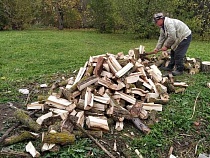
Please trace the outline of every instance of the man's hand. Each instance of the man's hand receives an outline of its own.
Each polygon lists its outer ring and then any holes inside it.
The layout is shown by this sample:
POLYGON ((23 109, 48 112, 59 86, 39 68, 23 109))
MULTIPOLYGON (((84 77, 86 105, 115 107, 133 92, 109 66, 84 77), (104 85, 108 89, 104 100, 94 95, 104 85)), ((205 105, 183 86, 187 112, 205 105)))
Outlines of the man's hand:
POLYGON ((159 49, 156 48, 152 51, 156 54, 159 52, 159 49))
POLYGON ((168 49, 168 48, 164 46, 160 49, 163 51, 167 51, 168 49))

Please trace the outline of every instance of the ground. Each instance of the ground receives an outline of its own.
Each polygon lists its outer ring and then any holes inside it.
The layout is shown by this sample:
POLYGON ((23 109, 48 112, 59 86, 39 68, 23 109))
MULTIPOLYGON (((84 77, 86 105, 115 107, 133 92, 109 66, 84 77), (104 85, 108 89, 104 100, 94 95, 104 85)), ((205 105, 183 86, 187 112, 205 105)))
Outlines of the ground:
MULTIPOLYGON (((131 151, 129 149, 128 143, 124 137, 131 140, 135 137, 137 137, 140 135, 142 135, 141 131, 140 131, 134 127, 132 123, 127 121, 125 124, 126 126, 123 132, 119 132, 115 131, 115 132, 106 133, 103 138, 99 140, 99 144, 100 143, 110 152, 117 158, 123 158, 123 157, 127 158, 131 158, 130 153, 131 155, 131 151), (114 146, 114 142, 116 142, 116 148, 118 152, 113 151, 114 146)), ((174 152, 180 155, 180 157, 187 158, 192 158, 193 152, 195 152, 195 148, 197 144, 192 138, 194 137, 190 135, 184 135, 184 133, 182 139, 174 139, 174 144, 173 148, 174 148, 173 154, 174 152)), ((10 127, 14 124, 16 123, 16 121, 13 116, 14 110, 14 109, 9 106, 11 103, 9 104, 1 104, 0 107, 0 114, 1 112, 0 119, 0 127, 1 135, 10 127)), ((20 105, 13 103, 14 106, 19 107, 20 107, 20 105)), ((98 148, 98 146, 97 145, 93 143, 92 146, 98 148)), ((108 157, 104 154, 104 158, 108 157)), ((14 130, 13 133, 15 132, 14 130)))

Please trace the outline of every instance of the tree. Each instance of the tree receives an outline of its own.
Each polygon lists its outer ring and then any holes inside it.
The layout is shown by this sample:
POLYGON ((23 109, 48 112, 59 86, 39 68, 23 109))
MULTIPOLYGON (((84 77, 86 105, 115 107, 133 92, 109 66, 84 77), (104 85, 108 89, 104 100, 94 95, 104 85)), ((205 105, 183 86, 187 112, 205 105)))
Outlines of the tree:
POLYGON ((92 11, 92 13, 94 21, 94 27, 98 29, 100 33, 111 32, 113 30, 114 26, 113 9, 112 0, 90 0, 90 4, 92 11))
POLYGON ((6 0, 2 0, 1 3, 3 9, 4 17, 7 19, 8 23, 6 24, 12 27, 12 29, 22 29, 28 25, 32 22, 34 17, 33 14, 33 8, 34 3, 36 3, 35 1, 27 0, 21 1, 23 0, 12 0, 14 1, 6 0))
MULTIPOLYGON (((79 5, 79 0, 70 0, 72 1, 66 0, 43 0, 43 7, 44 5, 43 11, 45 12, 46 16, 51 16, 51 18, 50 19, 54 20, 52 21, 51 21, 54 26, 55 24, 55 27, 57 22, 57 27, 61 30, 64 28, 64 21, 65 17, 66 19, 70 12, 72 12, 76 11, 79 5)), ((45 17, 44 15, 43 17, 45 17)))

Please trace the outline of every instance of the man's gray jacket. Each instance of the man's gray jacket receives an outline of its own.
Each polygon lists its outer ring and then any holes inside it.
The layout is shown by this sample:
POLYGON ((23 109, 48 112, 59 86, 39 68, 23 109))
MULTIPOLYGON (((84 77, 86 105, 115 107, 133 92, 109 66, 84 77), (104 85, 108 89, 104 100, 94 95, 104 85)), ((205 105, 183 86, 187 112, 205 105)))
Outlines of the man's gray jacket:
POLYGON ((191 31, 187 25, 181 21, 177 19, 173 19, 171 18, 165 17, 164 22, 164 30, 162 27, 160 30, 160 34, 156 48, 159 49, 164 46, 173 50, 175 50, 179 44, 183 40, 191 34, 191 31))

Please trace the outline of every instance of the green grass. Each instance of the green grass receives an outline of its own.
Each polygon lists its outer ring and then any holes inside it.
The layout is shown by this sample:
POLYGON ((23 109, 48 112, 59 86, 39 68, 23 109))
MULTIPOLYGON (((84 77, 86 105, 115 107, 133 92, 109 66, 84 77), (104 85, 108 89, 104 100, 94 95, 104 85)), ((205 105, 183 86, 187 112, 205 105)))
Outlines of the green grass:
MULTIPOLYGON (((38 85, 42 83, 52 83, 63 76, 71 76, 74 70, 78 70, 91 56, 107 53, 107 52, 115 54, 119 52, 123 52, 127 54, 128 50, 139 46, 140 44, 145 46, 146 51, 152 51, 156 45, 157 39, 152 40, 134 39, 132 35, 122 34, 99 34, 93 31, 85 30, 67 30, 63 31, 49 30, 37 30, 35 31, 9 31, 0 32, 1 36, 0 41, 0 103, 6 103, 10 101, 18 102, 24 104, 25 98, 21 98, 17 89, 27 87, 30 85, 38 85)), ((174 146, 174 155, 178 155, 181 157, 189 157, 189 153, 191 158, 198 156, 199 153, 210 153, 210 100, 210 90, 205 84, 210 81, 210 74, 199 73, 193 76, 186 74, 175 79, 186 82, 189 86, 183 94, 171 94, 169 103, 164 108, 163 112, 159 112, 160 122, 151 127, 152 131, 148 136, 141 133, 132 141, 129 139, 124 138, 130 145, 132 149, 131 154, 135 157, 134 149, 138 149, 146 158, 159 157, 167 156, 170 146, 174 146), (192 154, 197 143, 198 149, 196 154, 192 154), (195 121, 200 123, 199 127, 194 125, 195 121), (194 106, 195 108, 195 113, 193 116, 194 106), (196 97, 198 101, 195 103, 196 97)), ((210 45, 208 41, 197 41, 194 38, 188 50, 187 56, 192 57, 199 58, 203 61, 210 61, 210 54, 209 56, 210 45)), ((70 146, 62 150, 59 154, 70 154, 78 156, 78 151, 80 156, 88 150, 83 143, 78 143, 74 147, 70 146), (80 146, 81 150, 77 151, 77 146, 80 146)), ((101 153, 96 150, 96 154, 101 153)))

